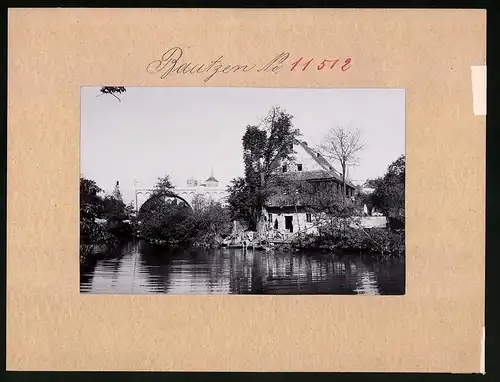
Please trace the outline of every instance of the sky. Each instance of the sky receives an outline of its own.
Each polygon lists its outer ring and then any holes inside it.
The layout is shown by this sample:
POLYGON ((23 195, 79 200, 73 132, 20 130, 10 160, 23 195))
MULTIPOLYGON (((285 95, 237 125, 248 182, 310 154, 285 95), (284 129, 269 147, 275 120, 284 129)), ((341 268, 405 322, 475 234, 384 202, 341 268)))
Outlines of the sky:
MULTIPOLYGON (((100 95, 99 87, 82 87, 81 92, 81 175, 96 182, 104 191, 111 192, 118 180, 125 203, 134 200, 134 179, 138 188, 154 187, 158 177, 168 175, 176 186, 185 187, 186 180, 191 177, 203 181, 209 177, 212 170, 220 185, 225 187, 231 179, 243 175, 242 138, 247 125, 257 125, 273 106, 278 105, 293 117, 293 125, 302 132, 301 140, 306 140, 311 148, 317 145, 332 127, 341 126, 348 130, 359 129, 364 147, 360 154, 359 165, 349 170, 349 177, 357 183, 383 175, 390 164, 405 152, 405 89, 329 89, 209 87, 127 87, 127 92, 120 95, 121 102, 110 95, 100 95)), ((339 165, 332 163, 338 171, 339 165)))

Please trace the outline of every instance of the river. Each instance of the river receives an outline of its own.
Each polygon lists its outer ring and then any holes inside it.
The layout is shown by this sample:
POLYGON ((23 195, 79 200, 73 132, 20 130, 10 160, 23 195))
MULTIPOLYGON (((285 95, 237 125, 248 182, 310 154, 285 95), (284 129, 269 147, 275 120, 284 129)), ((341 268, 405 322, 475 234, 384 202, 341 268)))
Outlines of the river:
POLYGON ((179 249, 170 249, 136 240, 123 244, 107 255, 94 257, 80 265, 80 291, 84 293, 125 294, 156 294, 160 293, 177 294, 350 294, 373 295, 401 295, 405 293, 405 262, 401 259, 382 259, 376 256, 364 255, 352 255, 334 256, 320 252, 297 252, 259 251, 236 249, 203 249, 199 248, 179 249))

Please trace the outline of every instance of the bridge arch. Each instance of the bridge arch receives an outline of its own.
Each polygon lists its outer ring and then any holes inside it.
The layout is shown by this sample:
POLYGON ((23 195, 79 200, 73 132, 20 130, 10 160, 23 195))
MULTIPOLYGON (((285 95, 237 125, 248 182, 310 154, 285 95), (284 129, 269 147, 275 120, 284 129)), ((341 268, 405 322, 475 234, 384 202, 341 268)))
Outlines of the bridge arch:
POLYGON ((142 192, 147 196, 149 196, 144 203, 142 203, 140 208, 138 209, 138 213, 144 212, 144 208, 150 205, 155 201, 161 198, 169 197, 177 199, 185 203, 188 208, 192 211, 193 209, 191 205, 187 200, 175 193, 171 191, 157 191, 151 192, 147 191, 149 192, 142 192))

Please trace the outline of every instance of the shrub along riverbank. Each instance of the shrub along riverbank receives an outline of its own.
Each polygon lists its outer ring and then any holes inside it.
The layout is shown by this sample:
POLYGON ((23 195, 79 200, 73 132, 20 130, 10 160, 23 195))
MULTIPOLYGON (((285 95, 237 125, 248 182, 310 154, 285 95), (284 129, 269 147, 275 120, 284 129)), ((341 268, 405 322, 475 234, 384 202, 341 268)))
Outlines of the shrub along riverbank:
POLYGON ((104 197, 100 195, 103 191, 94 181, 80 177, 80 260, 84 261, 87 257, 109 251, 116 247, 120 241, 125 240, 131 237, 133 231, 131 222, 133 210, 132 205, 126 206, 122 200, 120 191, 117 185, 112 195, 108 195, 104 197))
POLYGON ((404 230, 393 230, 385 228, 371 228, 367 229, 361 228, 347 228, 343 230, 335 229, 329 229, 326 227, 319 229, 319 235, 310 235, 299 237, 292 242, 292 246, 303 249, 319 249, 333 252, 340 251, 377 254, 400 257, 405 255, 405 234, 404 230))

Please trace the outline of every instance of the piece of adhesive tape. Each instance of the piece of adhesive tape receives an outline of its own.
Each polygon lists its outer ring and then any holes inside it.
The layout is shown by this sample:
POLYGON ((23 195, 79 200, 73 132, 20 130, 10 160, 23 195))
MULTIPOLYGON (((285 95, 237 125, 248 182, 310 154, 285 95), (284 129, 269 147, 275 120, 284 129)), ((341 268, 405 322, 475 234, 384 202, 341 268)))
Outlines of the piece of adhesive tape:
POLYGON ((486 65, 481 66, 471 66, 472 91, 473 95, 473 107, 474 115, 486 115, 486 96, 487 92, 486 79, 486 65))

